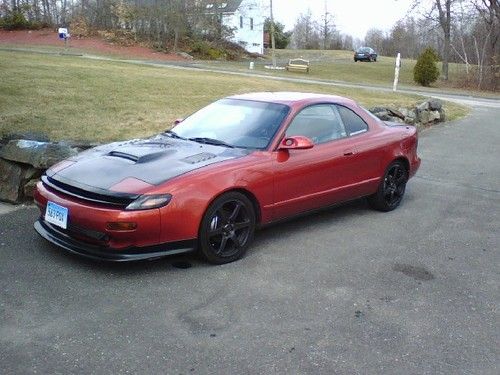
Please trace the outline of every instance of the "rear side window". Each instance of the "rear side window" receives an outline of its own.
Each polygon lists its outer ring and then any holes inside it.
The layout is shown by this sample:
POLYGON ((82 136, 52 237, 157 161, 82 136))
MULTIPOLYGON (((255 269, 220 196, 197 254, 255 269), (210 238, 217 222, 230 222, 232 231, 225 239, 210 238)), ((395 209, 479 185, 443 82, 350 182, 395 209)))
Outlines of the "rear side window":
POLYGON ((287 130, 286 135, 289 136, 297 136, 295 135, 305 136, 311 139, 315 144, 319 144, 327 142, 347 136, 347 135, 339 116, 336 112, 334 107, 328 104, 312 105, 304 109, 295 117, 287 130))
POLYGON ((363 119, 351 110, 345 107, 341 106, 337 106, 339 112, 345 127, 349 135, 354 135, 362 133, 368 131, 368 126, 363 119))

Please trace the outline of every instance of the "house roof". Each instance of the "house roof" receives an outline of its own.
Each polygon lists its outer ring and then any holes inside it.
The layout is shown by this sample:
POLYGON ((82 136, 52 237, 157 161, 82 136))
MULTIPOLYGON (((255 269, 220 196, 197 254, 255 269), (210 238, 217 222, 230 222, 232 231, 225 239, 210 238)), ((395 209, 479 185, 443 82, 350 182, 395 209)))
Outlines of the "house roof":
POLYGON ((213 7, 218 7, 218 11, 224 13, 234 13, 240 6, 243 0, 221 0, 223 1, 206 0, 206 6, 207 10, 212 10, 215 8, 213 7))

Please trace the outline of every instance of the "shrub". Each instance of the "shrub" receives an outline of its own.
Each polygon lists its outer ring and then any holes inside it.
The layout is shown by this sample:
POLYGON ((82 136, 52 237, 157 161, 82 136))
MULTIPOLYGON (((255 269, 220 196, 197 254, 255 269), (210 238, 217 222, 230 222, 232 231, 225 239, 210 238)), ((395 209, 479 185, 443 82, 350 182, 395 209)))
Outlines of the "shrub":
POLYGON ((29 28, 30 24, 26 19, 23 13, 18 11, 10 11, 5 16, 0 19, 0 28, 3 28, 9 30, 24 29, 29 28))
POLYGON ((437 53, 433 49, 429 47, 418 57, 416 64, 414 68, 414 81, 418 83, 423 86, 428 86, 437 80, 439 76, 439 70, 436 63, 439 59, 437 53))
POLYGON ((221 48, 214 43, 209 42, 201 40, 197 40, 199 41, 194 41, 191 47, 191 53, 199 58, 212 60, 223 59, 225 58, 225 49, 221 48))
POLYGON ((48 26, 47 24, 42 22, 36 21, 32 21, 26 18, 26 14, 30 11, 30 5, 25 4, 13 10, 3 7, 3 9, 0 5, 0 29, 13 30, 24 30, 22 29, 35 30, 40 29, 48 26))

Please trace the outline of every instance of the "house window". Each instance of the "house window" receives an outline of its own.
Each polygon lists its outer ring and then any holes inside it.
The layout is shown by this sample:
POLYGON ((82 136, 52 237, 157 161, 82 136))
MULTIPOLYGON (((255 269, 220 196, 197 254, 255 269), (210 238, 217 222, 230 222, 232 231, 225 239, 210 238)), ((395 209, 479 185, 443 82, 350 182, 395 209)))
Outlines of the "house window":
POLYGON ((243 16, 240 16, 240 29, 244 28, 243 27, 243 16))
POLYGON ((250 29, 253 30, 254 28, 253 18, 250 18, 250 29))

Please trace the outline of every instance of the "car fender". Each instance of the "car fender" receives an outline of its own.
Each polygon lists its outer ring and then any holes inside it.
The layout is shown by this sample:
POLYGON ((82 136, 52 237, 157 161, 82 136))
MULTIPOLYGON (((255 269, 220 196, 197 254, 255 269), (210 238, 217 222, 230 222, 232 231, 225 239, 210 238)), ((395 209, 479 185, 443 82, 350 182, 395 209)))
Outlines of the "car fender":
POLYGON ((240 191, 250 197, 256 208, 256 212, 259 221, 270 221, 273 201, 273 176, 270 166, 264 166, 265 162, 271 164, 272 157, 270 152, 255 152, 245 157, 235 160, 231 160, 211 165, 185 174, 177 177, 157 188, 158 192, 151 192, 152 194, 161 192, 172 194, 172 199, 169 204, 161 209, 161 236, 163 242, 192 239, 197 237, 200 224, 206 211, 212 202, 221 195, 229 191, 240 191), (181 219, 184 225, 177 225, 181 219))

